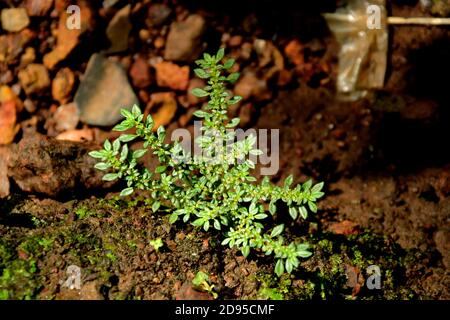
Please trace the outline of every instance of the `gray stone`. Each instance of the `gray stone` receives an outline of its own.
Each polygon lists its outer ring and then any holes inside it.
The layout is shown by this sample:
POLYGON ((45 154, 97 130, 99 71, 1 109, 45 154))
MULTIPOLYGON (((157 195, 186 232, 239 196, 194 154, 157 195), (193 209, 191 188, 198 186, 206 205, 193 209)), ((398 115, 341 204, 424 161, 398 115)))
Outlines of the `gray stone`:
POLYGON ((132 26, 129 17, 131 9, 131 5, 127 5, 116 13, 114 17, 111 20, 107 28, 106 32, 107 36, 111 43, 110 48, 106 50, 106 53, 115 53, 124 51, 128 49, 128 42, 129 34, 132 28, 132 26))
POLYGON ((193 15, 189 16, 185 21, 175 22, 171 25, 170 31, 168 35, 164 58, 167 60, 173 60, 178 61, 191 62, 197 58, 203 49, 201 43, 202 37, 205 30, 205 20, 199 15, 193 15))
POLYGON ((138 104, 138 100, 129 83, 125 70, 119 63, 109 60, 100 54, 94 54, 90 59, 84 76, 74 99, 80 111, 80 120, 85 123, 92 125, 105 126, 111 126, 116 124, 122 117, 119 111, 123 108, 131 110, 133 104, 138 104))

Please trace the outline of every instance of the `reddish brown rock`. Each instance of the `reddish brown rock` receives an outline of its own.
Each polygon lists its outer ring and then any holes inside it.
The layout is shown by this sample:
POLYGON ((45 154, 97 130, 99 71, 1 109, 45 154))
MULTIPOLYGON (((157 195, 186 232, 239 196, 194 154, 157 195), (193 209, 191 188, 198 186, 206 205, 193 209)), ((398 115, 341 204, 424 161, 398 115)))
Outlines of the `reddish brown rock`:
POLYGON ((25 5, 25 7, 29 16, 46 16, 50 10, 53 6, 53 0, 26 0, 25 5))
POLYGON ((201 39, 205 30, 205 21, 201 15, 190 15, 185 21, 175 22, 171 25, 165 50, 164 58, 167 60, 173 60, 178 61, 191 62, 197 58, 202 50, 201 39))
POLYGON ((36 36, 30 29, 26 29, 19 33, 4 35, 0 36, 0 62, 4 62, 8 64, 14 63, 19 55, 23 52, 24 47, 36 36))
POLYGON ((19 101, 15 95, 12 91, 8 86, 2 86, 0 89, 0 145, 5 144, 9 144, 13 141, 15 136, 21 127, 16 123, 17 119, 17 114, 20 110, 19 101))
POLYGON ((50 80, 49 75, 47 70, 44 65, 38 64, 30 64, 24 69, 19 72, 18 77, 22 87, 26 94, 30 94, 39 93, 46 89, 50 86, 50 80))
POLYGON ((284 52, 291 62, 296 65, 299 65, 304 63, 303 47, 301 43, 297 40, 291 40, 286 46, 284 50, 284 52))
POLYGON ((136 87, 140 89, 142 89, 148 87, 151 83, 151 78, 150 67, 149 65, 144 58, 140 57, 137 57, 132 65, 129 73, 132 81, 132 84, 136 87))
POLYGON ((0 198, 2 198, 7 197, 10 193, 10 184, 9 179, 7 173, 7 165, 9 161, 10 155, 10 151, 9 147, 5 146, 0 146, 0 198))
POLYGON ((359 231, 359 226, 355 223, 351 221, 347 220, 344 220, 344 221, 331 224, 329 228, 330 231, 336 234, 343 235, 357 234, 359 231))
POLYGON ((75 82, 75 76, 73 72, 68 68, 64 68, 59 70, 54 79, 52 83, 52 95, 54 99, 62 104, 64 104, 68 102, 70 98, 71 93, 72 93, 75 82))
POLYGON ((181 287, 176 294, 176 300, 213 300, 213 297, 208 294, 209 293, 196 291, 193 287, 191 283, 187 282, 185 282, 181 287))
POLYGON ((151 95, 151 99, 147 106, 145 111, 145 115, 151 114, 155 124, 154 125, 153 130, 156 131, 160 125, 164 126, 170 123, 174 116, 177 110, 177 104, 174 93, 170 92, 164 92, 162 93, 156 93, 151 95))
POLYGON ((94 149, 99 149, 98 145, 91 143, 79 143, 67 141, 61 141, 34 133, 24 137, 17 145, 13 145, 11 151, 11 157, 8 164, 8 174, 23 191, 27 192, 44 194, 50 196, 56 196, 73 192, 79 192, 89 188, 110 187, 111 183, 104 183, 102 180, 103 173, 95 169, 94 166, 97 161, 87 154, 94 149))
POLYGON ((167 87, 176 90, 186 90, 188 86, 189 82, 189 67, 185 66, 181 67, 173 63, 164 61, 158 63, 155 65, 156 73, 156 78, 158 86, 163 87, 167 87))
POLYGON ((47 68, 52 69, 61 61, 65 59, 79 43, 79 37, 87 30, 92 28, 92 12, 86 1, 80 1, 80 15, 81 19, 80 28, 67 28, 67 22, 70 18, 70 14, 64 8, 60 16, 57 35, 58 35, 56 47, 49 53, 44 56, 43 60, 44 64, 47 68))

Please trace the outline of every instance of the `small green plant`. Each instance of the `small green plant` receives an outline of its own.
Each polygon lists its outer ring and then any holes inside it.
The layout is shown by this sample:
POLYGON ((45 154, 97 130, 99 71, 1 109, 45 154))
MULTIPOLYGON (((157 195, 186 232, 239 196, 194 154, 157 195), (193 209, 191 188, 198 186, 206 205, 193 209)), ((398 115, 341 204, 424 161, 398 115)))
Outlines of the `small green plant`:
POLYGON ((311 180, 291 188, 293 181, 292 175, 285 179, 283 186, 274 186, 266 176, 260 184, 255 183, 256 179, 249 172, 255 168, 255 163, 247 158, 251 155, 261 155, 262 151, 255 148, 256 137, 252 134, 237 142, 235 128, 239 123, 239 117, 229 120, 227 116, 227 108, 241 100, 239 96, 231 97, 226 87, 226 83, 234 83, 239 77, 238 73, 225 74, 234 64, 234 59, 228 59, 222 64, 224 57, 224 49, 220 49, 216 55, 204 54, 203 59, 196 61, 200 68, 194 70, 197 76, 208 81, 204 89, 193 89, 194 96, 210 98, 204 110, 197 110, 194 115, 203 119, 202 132, 206 133, 195 140, 202 150, 202 155, 192 155, 183 149, 180 142, 164 143, 166 130, 161 126, 154 132, 154 121, 150 115, 145 119, 138 106, 134 106, 131 111, 122 109, 124 120, 113 129, 119 131, 125 131, 135 128, 134 133, 123 134, 112 143, 106 139, 103 150, 90 152, 90 156, 102 160, 94 166, 100 170, 110 171, 103 176, 105 182, 123 178, 128 186, 121 192, 121 196, 128 196, 136 189, 149 190, 154 201, 151 209, 155 212, 162 206, 171 212, 169 220, 172 224, 181 219, 207 231, 211 228, 223 231, 225 235, 222 244, 239 249, 246 258, 249 254, 251 248, 261 250, 267 255, 273 254, 277 260, 275 270, 277 276, 293 270, 299 266, 299 258, 306 258, 311 255, 308 244, 291 243, 286 244, 282 236, 284 224, 277 225, 271 230, 267 230, 267 224, 261 223, 277 213, 277 202, 281 201, 287 204, 290 216, 295 220, 299 218, 306 219, 309 211, 317 212, 316 202, 322 195, 323 182, 313 185, 311 180), (150 150, 159 159, 159 166, 152 172, 137 161, 150 150), (127 143, 139 138, 144 140, 143 148, 130 152, 127 143), (217 144, 226 144, 228 152, 217 152, 217 144), (214 157, 215 161, 205 161, 204 155, 214 157))
POLYGON ((199 271, 196 275, 192 281, 193 286, 197 289, 208 293, 213 296, 214 300, 218 298, 218 294, 214 291, 214 285, 210 283, 209 275, 205 272, 199 271))
POLYGON ((161 238, 157 238, 157 239, 150 240, 149 243, 155 250, 157 252, 159 252, 159 250, 163 245, 163 240, 162 242, 161 238))

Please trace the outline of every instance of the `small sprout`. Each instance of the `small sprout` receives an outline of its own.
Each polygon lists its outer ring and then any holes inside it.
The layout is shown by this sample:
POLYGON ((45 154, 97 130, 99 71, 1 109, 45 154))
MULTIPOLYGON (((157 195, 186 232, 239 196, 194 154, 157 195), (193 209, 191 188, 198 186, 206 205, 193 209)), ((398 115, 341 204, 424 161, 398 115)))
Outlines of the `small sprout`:
POLYGON ((214 299, 218 299, 218 295, 214 290, 214 285, 210 283, 210 279, 208 274, 204 272, 200 271, 196 273, 196 275, 192 281, 192 283, 195 289, 206 292, 212 295, 214 299))
POLYGON ((149 243, 155 250, 157 252, 159 252, 159 250, 164 244, 162 240, 160 239, 162 238, 158 238, 156 239, 150 240, 149 243))

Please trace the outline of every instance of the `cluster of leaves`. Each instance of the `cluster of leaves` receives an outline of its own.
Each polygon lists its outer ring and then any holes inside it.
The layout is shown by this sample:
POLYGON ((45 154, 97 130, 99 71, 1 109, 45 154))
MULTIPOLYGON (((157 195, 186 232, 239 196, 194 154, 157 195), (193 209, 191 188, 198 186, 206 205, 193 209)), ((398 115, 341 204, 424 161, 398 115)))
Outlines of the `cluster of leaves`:
POLYGON ((199 97, 208 97, 208 102, 203 110, 199 110, 193 114, 203 119, 202 134, 195 142, 201 147, 202 155, 192 155, 181 146, 180 142, 165 143, 165 130, 161 125, 155 132, 154 123, 150 115, 145 119, 139 108, 135 105, 131 111, 121 110, 125 120, 115 127, 115 131, 125 131, 134 128, 134 134, 123 134, 112 143, 105 141, 103 150, 90 152, 90 156, 102 160, 95 165, 97 169, 110 171, 102 178, 107 181, 124 178, 128 186, 121 192, 122 196, 130 195, 135 189, 150 190, 154 201, 152 210, 157 211, 162 205, 171 211, 170 222, 174 223, 181 219, 207 231, 211 228, 224 231, 225 237, 222 244, 237 248, 247 257, 251 248, 261 250, 268 255, 273 254, 277 260, 275 270, 277 275, 291 271, 299 266, 299 258, 306 258, 311 255, 307 244, 286 243, 281 235, 285 226, 281 224, 268 231, 262 222, 276 213, 278 200, 286 203, 289 208, 289 213, 294 220, 300 218, 307 219, 308 211, 316 212, 316 200, 323 196, 323 183, 313 185, 311 181, 291 187, 294 178, 290 175, 285 181, 283 186, 273 186, 267 177, 259 184, 255 183, 256 179, 249 172, 256 166, 249 158, 263 153, 254 147, 257 138, 251 135, 237 141, 234 128, 239 124, 239 117, 229 120, 227 116, 227 108, 241 100, 240 96, 233 96, 226 90, 226 84, 235 82, 239 78, 239 73, 223 74, 235 64, 232 58, 222 64, 225 50, 221 49, 215 55, 204 54, 203 59, 196 61, 200 68, 194 70, 197 76, 208 81, 206 88, 193 90, 193 94, 199 97), (138 163, 139 159, 150 150, 158 158, 159 164, 153 172, 138 163), (144 140, 143 149, 130 152, 127 143, 138 138, 144 140), (225 144, 229 152, 225 152, 219 147, 225 144))

